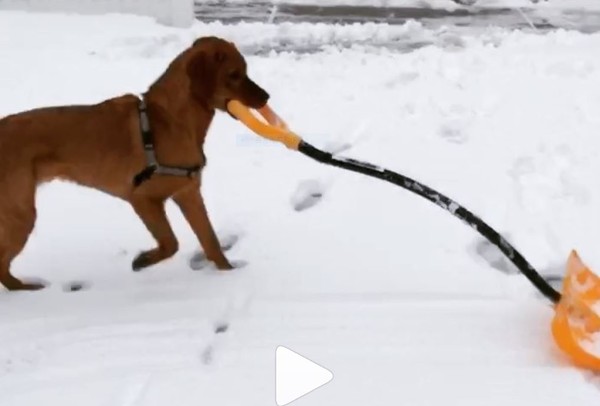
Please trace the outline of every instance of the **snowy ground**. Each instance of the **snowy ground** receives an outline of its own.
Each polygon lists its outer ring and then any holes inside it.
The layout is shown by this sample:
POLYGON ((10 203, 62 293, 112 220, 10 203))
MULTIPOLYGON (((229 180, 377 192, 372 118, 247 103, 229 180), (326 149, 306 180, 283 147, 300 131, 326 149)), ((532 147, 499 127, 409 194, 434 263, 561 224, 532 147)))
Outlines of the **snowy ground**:
MULTIPOLYGON (((138 275, 129 270, 133 256, 153 243, 129 207, 97 192, 58 182, 43 186, 38 193, 39 219, 35 233, 13 269, 21 277, 42 277, 52 284, 47 290, 33 293, 0 293, 0 405, 5 406, 46 405, 131 406, 219 404, 229 406, 274 404, 274 359, 276 345, 286 345, 334 371, 333 382, 300 401, 297 405, 433 405, 598 405, 600 379, 572 367, 554 347, 548 330, 553 312, 520 275, 501 273, 478 255, 482 242, 473 231, 433 205, 392 186, 318 164, 258 139, 223 113, 215 121, 208 138, 204 192, 214 224, 224 239, 237 239, 228 257, 247 264, 234 272, 220 273, 207 267, 193 272, 188 263, 198 246, 180 214, 170 205, 168 211, 183 247, 177 257, 138 275), (89 290, 65 294, 63 284, 76 280, 87 281, 89 290), (310 204, 303 201, 310 193, 323 196, 310 204)), ((600 270, 600 200, 598 127, 600 116, 600 36, 562 31, 539 35, 492 29, 475 36, 431 32, 415 22, 399 28, 375 25, 349 27, 198 24, 188 30, 165 29, 146 19, 121 16, 84 17, 4 12, 0 16, 0 116, 36 106, 94 102, 125 92, 142 92, 174 56, 199 35, 216 34, 235 40, 247 54, 251 75, 272 93, 272 105, 304 138, 321 147, 346 147, 344 155, 371 161, 416 178, 460 201, 507 235, 534 265, 549 275, 558 273, 573 246, 592 267, 600 270), (367 38, 375 33, 382 38, 406 35, 440 38, 436 43, 407 53, 362 45, 346 48, 330 46, 317 53, 253 53, 282 34, 295 43, 334 34, 342 39, 367 38)))

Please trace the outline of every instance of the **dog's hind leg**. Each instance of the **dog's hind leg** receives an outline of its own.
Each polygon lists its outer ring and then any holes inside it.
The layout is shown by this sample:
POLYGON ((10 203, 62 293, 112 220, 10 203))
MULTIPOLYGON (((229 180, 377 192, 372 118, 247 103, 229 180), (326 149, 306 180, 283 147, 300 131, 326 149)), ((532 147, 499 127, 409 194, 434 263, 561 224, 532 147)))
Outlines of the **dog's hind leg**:
POLYGON ((0 201, 0 284, 4 285, 8 290, 35 290, 42 289, 45 285, 38 283, 26 283, 13 276, 10 271, 10 265, 12 261, 22 250, 26 244, 30 234, 33 230, 36 218, 35 197, 35 183, 33 178, 20 177, 12 179, 16 182, 5 188, 6 194, 0 201))
POLYGON ((146 198, 131 200, 132 207, 141 219, 158 244, 158 248, 143 252, 136 257, 132 264, 132 270, 138 271, 149 266, 153 265, 174 255, 178 250, 178 243, 175 235, 168 221, 165 210, 165 201, 153 200, 146 198))
POLYGON ((28 290, 37 290, 42 289, 46 286, 40 283, 27 283, 20 280, 13 276, 10 272, 10 261, 3 259, 0 263, 0 284, 6 287, 9 291, 28 290))

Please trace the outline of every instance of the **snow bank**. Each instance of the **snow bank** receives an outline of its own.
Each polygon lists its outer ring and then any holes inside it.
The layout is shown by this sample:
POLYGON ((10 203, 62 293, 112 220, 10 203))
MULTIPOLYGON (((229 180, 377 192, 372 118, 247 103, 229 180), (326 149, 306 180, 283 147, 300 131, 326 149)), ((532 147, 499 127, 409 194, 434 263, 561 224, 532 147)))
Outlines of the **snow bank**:
POLYGON ((600 10, 600 4, 595 0, 541 0, 537 1, 533 0, 459 0, 455 1, 451 0, 201 0, 200 3, 271 3, 275 5, 279 3, 292 4, 305 4, 325 6, 363 6, 386 7, 419 7, 436 8, 450 10, 456 10, 467 7, 491 8, 516 7, 523 7, 545 9, 577 9, 600 10))
POLYGON ((160 23, 172 26, 187 27, 191 24, 194 18, 194 0, 146 0, 142 1, 136 0, 4 0, 0 2, 0 10, 13 10, 63 12, 87 14, 121 13, 148 16, 153 17, 160 23))
MULTIPOLYGON (((269 3, 276 4, 280 3, 291 4, 305 4, 325 6, 363 6, 386 7, 426 7, 437 8, 456 9, 463 6, 451 0, 322 0, 288 0, 282 1, 278 0, 266 1, 260 0, 256 1, 250 0, 225 0, 224 3, 229 3, 235 4, 244 3, 269 3)), ((207 1, 202 1, 199 3, 223 3, 218 0, 209 0, 207 1)))

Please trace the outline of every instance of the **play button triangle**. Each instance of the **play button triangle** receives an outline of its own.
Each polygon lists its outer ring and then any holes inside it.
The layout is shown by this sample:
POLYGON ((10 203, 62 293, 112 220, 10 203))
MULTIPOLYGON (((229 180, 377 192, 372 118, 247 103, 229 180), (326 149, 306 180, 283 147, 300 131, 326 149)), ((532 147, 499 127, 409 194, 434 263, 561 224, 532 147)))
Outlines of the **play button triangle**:
POLYGON ((305 395, 326 384, 333 379, 333 373, 327 369, 319 365, 299 354, 283 346, 279 346, 276 351, 276 402, 278 406, 282 406, 287 405, 305 395))

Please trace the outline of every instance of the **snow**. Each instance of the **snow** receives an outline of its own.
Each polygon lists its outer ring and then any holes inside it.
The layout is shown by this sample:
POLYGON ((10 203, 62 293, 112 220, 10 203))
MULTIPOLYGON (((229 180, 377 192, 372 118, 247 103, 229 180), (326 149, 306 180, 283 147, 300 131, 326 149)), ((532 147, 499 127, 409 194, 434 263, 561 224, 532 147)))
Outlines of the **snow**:
POLYGON ((596 10, 600 9, 600 4, 595 0, 456 0, 458 1, 450 0, 203 0, 202 3, 229 3, 233 4, 246 3, 272 3, 273 5, 284 4, 331 6, 362 6, 385 7, 419 7, 443 9, 453 11, 468 8, 505 8, 519 7, 539 9, 579 9, 596 10))
POLYGON ((587 340, 583 342, 583 347, 585 351, 591 354, 597 358, 600 359, 600 333, 596 333, 590 335, 587 340))
POLYGON ((42 12, 46 11, 85 14, 126 13, 154 17, 158 23, 179 27, 189 27, 193 22, 194 0, 94 0, 90 1, 72 0, 2 0, 0 4, 0 10, 16 10, 42 12))
MULTIPOLYGON (((335 379, 297 404, 365 404, 464 405, 597 404, 600 384, 569 363, 553 344, 550 332, 552 310, 521 275, 500 273, 477 254, 481 239, 468 227, 434 205, 389 184, 324 166, 256 137, 225 114, 217 115, 206 144, 207 164, 203 189, 212 220, 222 239, 235 242, 226 255, 240 266, 232 272, 218 272, 209 265, 192 272, 189 262, 199 251, 192 233, 172 204, 167 207, 182 248, 176 257, 139 274, 129 270, 136 253, 154 243, 128 206, 98 192, 55 181, 38 190, 38 224, 25 250, 13 265, 19 277, 41 277, 52 285, 36 293, 0 293, 0 390, 3 406, 60 405, 262 405, 274 403, 274 355, 279 344, 314 359, 334 373, 335 379), (64 293, 64 285, 80 280, 90 288, 76 293, 64 293)), ((492 29, 475 33, 429 31, 415 22, 399 28, 380 25, 331 26, 243 24, 231 26, 197 23, 188 30, 162 27, 147 18, 120 15, 80 16, 0 12, 0 116, 43 105, 91 103, 126 92, 141 92, 160 74, 172 58, 199 35, 216 34, 242 43, 253 78, 272 93, 271 105, 294 130, 312 143, 413 177, 459 201, 501 232, 544 274, 561 273, 570 249, 576 247, 591 269, 600 269, 600 203, 598 126, 600 122, 600 37, 562 30, 540 35, 492 29), (348 41, 373 30, 393 40, 400 32, 445 40, 407 52, 363 45, 338 47, 326 37, 330 32, 348 41), (287 42, 306 41, 293 30, 327 44, 315 53, 251 53, 283 36, 287 42)))

